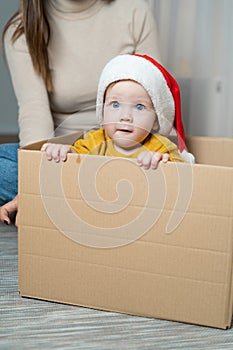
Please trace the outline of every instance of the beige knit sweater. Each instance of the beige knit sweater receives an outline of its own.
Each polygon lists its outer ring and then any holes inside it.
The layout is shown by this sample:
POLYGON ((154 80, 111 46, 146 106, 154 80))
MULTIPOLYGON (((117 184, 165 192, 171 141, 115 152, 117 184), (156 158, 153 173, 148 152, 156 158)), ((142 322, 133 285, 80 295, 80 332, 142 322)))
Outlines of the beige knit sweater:
POLYGON ((50 138, 54 135, 61 135, 79 130, 87 130, 98 126, 95 114, 95 105, 98 80, 103 66, 113 57, 119 54, 134 53, 148 54, 160 61, 155 20, 145 0, 115 0, 109 4, 101 0, 47 0, 48 19, 51 27, 51 37, 49 45, 49 59, 54 90, 52 94, 48 95, 43 82, 34 71, 28 51, 24 36, 20 37, 13 46, 11 42, 12 27, 8 30, 5 40, 5 47, 7 59, 15 93, 18 101, 19 111, 18 115, 20 144, 25 145, 38 140, 50 138))

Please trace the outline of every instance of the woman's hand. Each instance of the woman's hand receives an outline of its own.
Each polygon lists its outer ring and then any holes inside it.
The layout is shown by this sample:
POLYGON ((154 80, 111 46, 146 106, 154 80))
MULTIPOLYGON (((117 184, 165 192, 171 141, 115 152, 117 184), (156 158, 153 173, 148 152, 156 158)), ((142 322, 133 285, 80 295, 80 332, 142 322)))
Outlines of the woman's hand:
POLYGON ((158 152, 147 151, 143 151, 138 155, 137 160, 138 164, 145 169, 149 169, 149 168, 153 169, 157 169, 159 162, 162 161, 163 163, 167 163, 169 160, 169 155, 168 153, 162 154, 158 152))
MULTIPOLYGON (((8 226, 11 222, 10 218, 10 214, 18 211, 18 194, 14 199, 4 205, 0 207, 0 220, 1 222, 7 224, 8 226)), ((17 228, 18 224, 18 218, 16 213, 15 225, 17 228)))

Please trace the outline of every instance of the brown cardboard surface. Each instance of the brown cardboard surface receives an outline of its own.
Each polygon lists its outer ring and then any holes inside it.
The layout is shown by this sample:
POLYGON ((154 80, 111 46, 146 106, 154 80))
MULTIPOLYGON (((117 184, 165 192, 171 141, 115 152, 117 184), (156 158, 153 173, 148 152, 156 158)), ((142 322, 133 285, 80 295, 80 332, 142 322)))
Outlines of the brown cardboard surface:
POLYGON ((218 137, 220 138, 208 137, 187 137, 186 142, 189 151, 195 154, 196 162, 200 164, 205 164, 221 166, 233 167, 232 146, 233 138, 226 138, 218 137))
MULTIPOLYGON (((189 138, 189 147, 201 164, 161 164, 156 171, 145 171, 138 167, 134 160, 105 157, 70 155, 65 163, 48 162, 39 150, 40 143, 19 150, 19 193, 20 197, 19 218, 19 289, 22 296, 32 297, 101 309, 191 323, 220 328, 230 327, 232 315, 232 269, 233 235, 233 166, 230 154, 233 150, 233 139, 216 139, 217 151, 213 138, 189 138), (212 146, 218 159, 212 155, 212 146)), ((58 142, 70 142, 66 138, 58 142)), ((72 135, 72 141, 77 136, 72 135)))

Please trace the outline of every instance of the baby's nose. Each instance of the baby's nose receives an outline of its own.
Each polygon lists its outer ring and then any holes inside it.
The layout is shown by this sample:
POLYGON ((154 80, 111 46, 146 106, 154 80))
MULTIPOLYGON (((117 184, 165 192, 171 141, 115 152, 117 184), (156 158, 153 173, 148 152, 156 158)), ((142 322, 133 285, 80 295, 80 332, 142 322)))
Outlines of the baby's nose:
POLYGON ((120 120, 125 121, 127 121, 132 122, 133 118, 133 114, 131 109, 130 106, 124 106, 124 107, 121 114, 120 120))

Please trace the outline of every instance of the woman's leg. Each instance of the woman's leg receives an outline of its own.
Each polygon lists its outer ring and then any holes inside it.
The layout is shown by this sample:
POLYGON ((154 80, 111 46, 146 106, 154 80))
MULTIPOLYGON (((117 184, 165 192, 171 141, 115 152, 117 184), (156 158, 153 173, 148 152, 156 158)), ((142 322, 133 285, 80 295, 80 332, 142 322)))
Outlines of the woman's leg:
POLYGON ((0 144, 0 206, 8 202, 14 198, 17 194, 18 190, 18 162, 17 151, 19 147, 19 144, 0 144))

